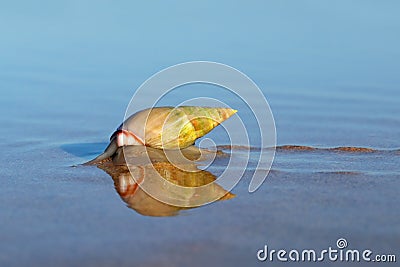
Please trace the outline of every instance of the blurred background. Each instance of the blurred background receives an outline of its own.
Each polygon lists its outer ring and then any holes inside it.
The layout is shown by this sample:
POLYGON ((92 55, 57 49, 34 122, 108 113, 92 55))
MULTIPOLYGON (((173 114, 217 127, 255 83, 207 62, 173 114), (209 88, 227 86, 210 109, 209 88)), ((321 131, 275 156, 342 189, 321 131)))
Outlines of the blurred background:
MULTIPOLYGON (((94 131, 85 136, 92 142, 110 134, 122 119, 126 107, 136 88, 149 77, 164 68, 179 63, 196 60, 218 61, 238 69, 254 80, 263 91, 270 104, 276 120, 279 144, 304 144, 320 146, 353 145, 390 148, 397 145, 399 131, 399 101, 400 38, 398 33, 400 4, 396 1, 384 1, 379 4, 375 1, 284 1, 251 1, 244 3, 232 3, 228 1, 205 1, 190 3, 182 1, 151 1, 144 3, 129 1, 39 1, 2 1, 0 11, 0 67, 1 105, 4 112, 0 119, 3 124, 14 124, 13 119, 5 113, 23 117, 33 130, 37 120, 51 120, 51 124, 61 124, 66 134, 64 139, 79 134, 82 123, 94 131)), ((1 133, 6 134, 6 126, 1 133)))

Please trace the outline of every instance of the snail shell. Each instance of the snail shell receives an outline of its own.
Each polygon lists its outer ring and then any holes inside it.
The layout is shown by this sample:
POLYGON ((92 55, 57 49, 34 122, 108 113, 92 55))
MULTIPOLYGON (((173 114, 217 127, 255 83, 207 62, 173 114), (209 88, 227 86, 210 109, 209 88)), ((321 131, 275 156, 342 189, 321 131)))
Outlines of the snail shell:
POLYGON ((214 128, 237 112, 238 111, 228 108, 221 108, 190 106, 181 106, 177 107, 157 107, 143 110, 136 113, 127 118, 118 128, 113 134, 110 139, 110 143, 103 154, 85 164, 93 164, 110 157, 114 154, 118 147, 133 145, 143 145, 154 148, 161 149, 182 149, 190 146, 199 138, 207 134, 214 128))

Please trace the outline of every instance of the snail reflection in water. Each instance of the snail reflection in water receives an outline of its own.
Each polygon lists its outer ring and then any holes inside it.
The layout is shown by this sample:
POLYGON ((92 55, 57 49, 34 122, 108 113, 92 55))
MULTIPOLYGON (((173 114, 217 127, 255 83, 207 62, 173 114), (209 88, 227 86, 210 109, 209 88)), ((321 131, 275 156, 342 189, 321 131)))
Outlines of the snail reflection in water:
MULTIPOLYGON (((198 203, 205 199, 212 199, 225 200, 233 198, 235 195, 225 190, 215 182, 216 177, 212 173, 198 169, 196 163, 186 164, 183 169, 170 163, 162 150, 141 146, 125 146, 117 149, 111 160, 102 162, 96 166, 109 174, 113 178, 115 187, 122 200, 131 208, 140 214, 148 216, 177 216, 180 210, 188 209, 192 203, 198 203), (167 204, 157 200, 148 194, 138 184, 147 183, 156 185, 153 189, 158 190, 160 194, 166 194, 173 198, 176 193, 165 187, 157 185, 157 176, 160 177, 171 183, 193 189, 190 194, 180 195, 180 199, 184 198, 186 202, 184 206, 175 206, 167 204), (200 186, 210 184, 206 188, 200 186)), ((198 148, 192 146, 179 151, 181 151, 185 158, 193 160, 200 157, 200 154, 206 153, 198 148)))

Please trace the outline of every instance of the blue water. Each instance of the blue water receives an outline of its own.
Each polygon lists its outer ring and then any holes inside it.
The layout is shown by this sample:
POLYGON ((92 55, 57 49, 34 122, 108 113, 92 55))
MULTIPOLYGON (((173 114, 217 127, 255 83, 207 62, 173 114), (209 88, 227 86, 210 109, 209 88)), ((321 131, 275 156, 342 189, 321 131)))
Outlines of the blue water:
MULTIPOLYGON (((400 75, 399 3, 395 1, 258 1, 242 3, 204 1, 197 3, 175 1, 148 3, 93 1, 36 2, 14 1, 0 4, 0 146, 4 158, 0 162, 0 177, 3 184, 0 190, 0 266, 86 265, 91 266, 178 266, 257 265, 255 252, 266 243, 277 248, 324 248, 334 245, 338 237, 346 237, 353 248, 372 248, 377 253, 394 253, 399 250, 400 218, 396 212, 399 202, 400 75), (347 146, 377 149, 372 153, 356 153, 325 150, 310 151, 278 150, 271 175, 254 195, 247 192, 249 175, 234 190, 236 198, 180 213, 177 217, 157 218, 143 216, 126 207, 117 194, 111 177, 96 167, 70 167, 89 159, 104 149, 110 135, 122 121, 126 107, 137 87, 153 74, 171 65, 192 60, 216 61, 236 67, 255 81, 269 101, 276 123, 278 145, 303 145, 321 148, 347 146)), ((193 85, 187 90, 177 90, 162 100, 162 105, 173 105, 194 96, 211 96, 225 100, 237 108, 250 129, 255 126, 248 109, 233 96, 209 86, 193 85)), ((225 144, 223 131, 219 128, 209 135, 220 145, 225 144)))

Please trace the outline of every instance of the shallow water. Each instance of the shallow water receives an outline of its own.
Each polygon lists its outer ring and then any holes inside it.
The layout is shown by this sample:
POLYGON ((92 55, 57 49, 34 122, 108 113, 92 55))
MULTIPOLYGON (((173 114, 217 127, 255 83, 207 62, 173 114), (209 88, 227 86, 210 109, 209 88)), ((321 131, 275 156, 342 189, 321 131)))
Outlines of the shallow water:
MULTIPOLYGON (((111 8, 103 3, 81 4, 70 0, 70 4, 48 3, 47 10, 34 6, 22 11, 17 4, 9 4, 0 9, 1 49, 0 76, 0 147, 3 158, 0 162, 0 241, 0 266, 111 266, 217 266, 223 265, 246 266, 269 264, 257 262, 256 252, 266 244, 275 249, 307 248, 322 249, 335 245, 337 238, 345 237, 351 248, 370 249, 376 253, 398 253, 400 249, 400 217, 397 211, 400 201, 400 127, 399 52, 397 4, 385 4, 336 2, 327 9, 323 4, 290 6, 274 3, 254 7, 216 4, 212 10, 180 3, 168 15, 147 5, 111 8), (105 148, 109 136, 122 121, 126 107, 136 88, 152 74, 169 65, 200 58, 230 64, 253 78, 267 97, 275 118, 278 148, 270 174, 258 191, 248 194, 248 185, 260 147, 252 136, 252 157, 244 177, 232 191, 236 197, 194 209, 179 211, 178 216, 162 217, 144 216, 127 207, 115 189, 112 177, 95 166, 74 166, 89 160, 105 148), (222 20, 220 14, 226 7, 231 15, 222 20), (338 147, 362 147, 366 150, 334 149, 338 147), (245 16, 246 22, 234 19, 245 16)), ((176 91, 161 101, 161 105, 174 105, 188 98, 206 96, 221 98, 239 110, 249 130, 256 128, 248 109, 237 99, 211 86, 191 85, 176 91)), ((228 152, 225 134, 220 127, 210 134, 222 151, 228 152)), ((222 171, 223 161, 217 162, 208 169, 215 176, 222 171)), ((244 152, 239 147, 232 150, 232 155, 239 156, 244 152)))

